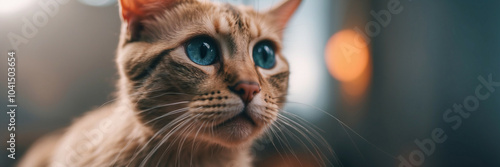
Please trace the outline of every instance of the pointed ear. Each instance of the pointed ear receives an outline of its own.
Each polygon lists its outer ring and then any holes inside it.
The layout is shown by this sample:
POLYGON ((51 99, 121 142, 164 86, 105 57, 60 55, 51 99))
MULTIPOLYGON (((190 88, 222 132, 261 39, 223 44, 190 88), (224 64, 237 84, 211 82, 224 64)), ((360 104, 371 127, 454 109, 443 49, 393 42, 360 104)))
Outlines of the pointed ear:
POLYGON ((131 19, 136 18, 141 18, 151 14, 155 12, 158 12, 161 8, 170 6, 176 2, 181 0, 120 0, 120 7, 121 14, 123 21, 129 22, 131 19))
POLYGON ((265 13, 269 16, 274 17, 274 21, 281 27, 284 28, 294 13, 301 3, 302 0, 285 0, 279 4, 268 11, 265 13))
POLYGON ((140 38, 140 32, 143 28, 141 24, 141 20, 146 18, 150 16, 161 12, 168 9, 177 4, 183 2, 194 1, 196 0, 120 0, 120 11, 123 22, 127 24, 129 40, 133 41, 140 38))

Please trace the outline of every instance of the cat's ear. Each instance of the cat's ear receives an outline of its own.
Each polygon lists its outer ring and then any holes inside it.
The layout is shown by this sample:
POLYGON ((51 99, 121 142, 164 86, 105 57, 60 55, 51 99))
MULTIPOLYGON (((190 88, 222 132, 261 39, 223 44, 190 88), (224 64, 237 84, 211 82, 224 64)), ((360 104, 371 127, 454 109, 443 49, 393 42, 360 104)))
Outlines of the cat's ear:
POLYGON ((157 12, 163 8, 165 8, 181 0, 120 0, 120 7, 121 15, 123 20, 129 22, 133 19, 137 18, 141 18, 151 14, 157 12))
POLYGON ((274 21, 281 27, 279 28, 284 28, 301 3, 302 0, 285 0, 278 5, 272 8, 268 11, 265 13, 269 16, 273 17, 274 21))
POLYGON ((184 2, 193 1, 195 0, 120 0, 120 11, 123 22, 127 23, 127 26, 129 33, 131 39, 138 38, 139 34, 142 29, 141 20, 147 17, 163 11, 179 3, 184 2))

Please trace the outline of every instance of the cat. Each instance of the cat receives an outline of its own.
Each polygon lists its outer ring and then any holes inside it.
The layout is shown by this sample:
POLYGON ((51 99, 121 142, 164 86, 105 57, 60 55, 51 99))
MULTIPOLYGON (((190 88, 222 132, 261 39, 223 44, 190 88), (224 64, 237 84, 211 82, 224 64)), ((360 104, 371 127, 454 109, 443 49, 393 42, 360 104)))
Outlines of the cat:
POLYGON ((257 12, 250 7, 211 2, 204 0, 120 0, 120 9, 122 21, 121 31, 116 61, 120 77, 115 101, 88 113, 74 122, 69 128, 49 135, 37 141, 23 158, 18 166, 191 166, 214 167, 246 167, 253 166, 252 143, 266 132, 276 120, 285 100, 288 86, 289 66, 282 52, 283 31, 289 20, 300 4, 302 0, 285 0, 266 12, 257 12))

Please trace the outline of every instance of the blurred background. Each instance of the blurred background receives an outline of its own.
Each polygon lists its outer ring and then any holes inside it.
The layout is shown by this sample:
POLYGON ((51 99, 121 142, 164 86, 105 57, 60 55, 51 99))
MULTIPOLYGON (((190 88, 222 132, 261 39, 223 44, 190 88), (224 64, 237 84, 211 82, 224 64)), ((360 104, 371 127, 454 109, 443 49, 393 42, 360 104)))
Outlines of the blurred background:
MULTIPOLYGON (((285 53, 291 66, 290 86, 287 104, 285 110, 304 119, 293 119, 310 125, 310 130, 315 129, 323 136, 335 153, 330 153, 314 135, 308 135, 318 146, 322 156, 318 156, 313 145, 302 139, 305 143, 293 142, 294 136, 289 134, 258 142, 255 147, 259 154, 259 158, 272 157, 277 161, 292 157, 291 151, 300 156, 304 166, 308 164, 307 157, 323 157, 330 166, 500 166, 500 86, 491 86, 491 82, 500 82, 500 1, 412 0, 305 0, 285 32, 285 53), (278 144, 285 137, 290 139, 289 147, 278 144)), ((0 117, 2 152, 0 159, 0 166, 11 166, 16 162, 7 158, 8 122, 7 107, 7 52, 13 50, 17 51, 17 98, 19 107, 16 117, 16 156, 18 160, 35 140, 48 132, 68 126, 74 119, 112 99, 111 93, 116 90, 114 84, 118 77, 114 61, 119 32, 120 20, 116 0, 0 0, 0 53, 3 58, 0 68, 5 70, 0 85, 2 113, 0 117), (46 9, 39 3, 57 2, 57 8, 46 9), (34 29, 26 29, 26 24, 32 24, 34 29)), ((280 0, 218 0, 231 3, 251 5, 258 10, 264 10, 276 4, 280 0)), ((310 158, 312 166, 316 166, 314 158, 310 158)))

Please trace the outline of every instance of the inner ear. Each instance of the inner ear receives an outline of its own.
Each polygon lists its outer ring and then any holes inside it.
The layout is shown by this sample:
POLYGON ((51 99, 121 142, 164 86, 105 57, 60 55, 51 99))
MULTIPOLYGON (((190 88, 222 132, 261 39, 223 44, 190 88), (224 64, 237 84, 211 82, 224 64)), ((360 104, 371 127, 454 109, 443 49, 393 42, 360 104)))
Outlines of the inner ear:
POLYGON ((177 3, 184 2, 188 0, 120 0, 120 8, 121 14, 123 21, 128 22, 135 20, 132 18, 143 18, 147 16, 158 12, 162 10, 165 10, 170 7, 177 3))

